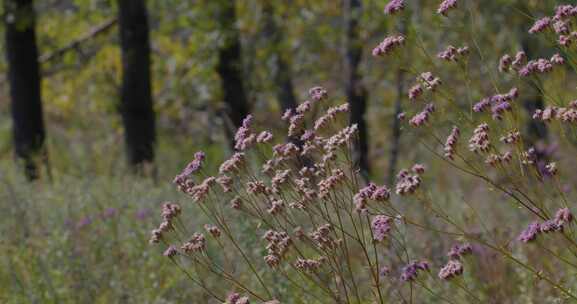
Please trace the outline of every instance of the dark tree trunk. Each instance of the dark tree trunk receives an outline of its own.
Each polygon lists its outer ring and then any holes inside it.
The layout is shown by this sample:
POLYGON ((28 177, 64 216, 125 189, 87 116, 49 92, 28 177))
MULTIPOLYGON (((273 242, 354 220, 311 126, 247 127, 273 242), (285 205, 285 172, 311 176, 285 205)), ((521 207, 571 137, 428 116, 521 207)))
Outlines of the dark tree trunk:
POLYGON ((267 37, 269 45, 272 51, 271 55, 274 61, 272 76, 274 83, 274 87, 282 112, 286 111, 288 109, 293 109, 298 106, 294 92, 294 88, 290 66, 286 60, 282 53, 282 45, 283 35, 279 25, 275 18, 273 3, 267 0, 263 1, 263 12, 265 20, 264 25, 265 36, 267 37))
POLYGON ((145 1, 139 0, 118 0, 119 14, 120 37, 122 52, 122 81, 120 110, 125 131, 125 139, 129 163, 136 169, 140 170, 144 164, 152 163, 154 159, 155 133, 155 117, 151 92, 150 67, 151 63, 148 19, 145 1))
POLYGON ((38 60, 38 51, 36 43, 35 24, 35 14, 32 0, 4 0, 5 18, 6 27, 5 31, 6 43, 6 52, 8 64, 8 76, 10 84, 11 108, 13 123, 13 137, 16 157, 24 161, 26 177, 31 180, 39 178, 37 161, 42 154, 45 135, 42 110, 41 97, 40 74, 38 60))
POLYGON ((367 126, 365 118, 367 103, 367 91, 362 82, 359 72, 359 65, 362 55, 362 42, 360 41, 358 24, 361 16, 362 9, 360 0, 345 0, 346 35, 345 58, 345 87, 346 93, 350 107, 350 124, 358 124, 358 137, 354 144, 353 159, 355 163, 359 168, 363 176, 367 179, 369 172, 369 166, 368 151, 369 151, 367 126))
POLYGON ((242 67, 241 46, 239 32, 236 26, 236 22, 235 1, 226 0, 221 2, 218 17, 223 33, 223 44, 218 53, 218 62, 217 71, 221 79, 224 102, 226 106, 226 114, 236 129, 241 126, 243 119, 249 114, 249 108, 243 80, 242 67))
POLYGON ((405 91, 404 88, 404 71, 400 68, 398 68, 396 77, 397 87, 397 98, 395 102, 395 110, 393 119, 392 132, 391 142, 390 147, 391 148, 390 153, 389 166, 388 171, 387 182, 390 186, 394 183, 396 174, 395 174, 397 165, 400 148, 401 125, 399 115, 402 111, 402 98, 405 91))

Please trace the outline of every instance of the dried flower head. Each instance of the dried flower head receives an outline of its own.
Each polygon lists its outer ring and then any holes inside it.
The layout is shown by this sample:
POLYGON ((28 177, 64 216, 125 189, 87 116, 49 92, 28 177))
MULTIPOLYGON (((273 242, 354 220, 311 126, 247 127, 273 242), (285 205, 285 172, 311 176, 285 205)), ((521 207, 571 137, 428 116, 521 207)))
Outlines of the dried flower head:
POLYGON ((476 127, 473 135, 469 141, 469 147, 470 151, 477 153, 482 152, 487 152, 490 146, 489 133, 489 127, 487 123, 483 123, 476 127))
POLYGON ((181 248, 185 253, 190 254, 197 252, 203 251, 206 247, 206 243, 205 238, 203 234, 198 232, 193 234, 190 240, 182 245, 181 248))
POLYGON ((521 232, 521 233, 518 238, 519 241, 526 243, 530 242, 536 239, 538 235, 541 231, 540 225, 538 222, 534 222, 530 224, 529 224, 527 228, 521 232))
POLYGON ((444 156, 449 159, 453 160, 456 152, 456 146, 457 146, 460 135, 460 131, 458 127, 457 126, 453 126, 452 130, 445 143, 444 148, 444 156))
POLYGON ((219 238, 221 235, 221 231, 218 227, 214 225, 206 224, 204 227, 207 232, 211 234, 214 238, 219 238))
POLYGON ((537 20, 529 30, 529 34, 533 34, 545 31, 551 24, 551 19, 548 17, 544 17, 542 18, 537 20))
POLYGON ((377 242, 382 242, 386 237, 390 231, 391 230, 392 218, 389 217, 384 215, 378 215, 373 218, 371 225, 372 230, 373 234, 373 239, 377 242))
POLYGON ((311 88, 308 93, 309 93, 309 96, 316 102, 324 100, 328 97, 328 93, 326 89, 325 88, 320 86, 316 86, 316 87, 311 88))
POLYGON ((453 278, 462 274, 463 272, 463 267, 461 263, 459 261, 455 260, 450 260, 440 271, 438 275, 439 278, 443 280, 449 280, 453 278))
POLYGON ((163 253, 164 256, 171 258, 177 255, 178 253, 177 249, 173 246, 169 246, 163 253))
POLYGON ((391 14, 391 15, 399 12, 405 9, 405 1, 403 0, 390 0, 388 4, 385 6, 384 13, 387 14, 391 14))
POLYGON ((403 281, 408 282, 414 281, 418 276, 419 271, 429 271, 429 265, 427 261, 414 261, 403 267, 403 268, 401 272, 401 277, 399 278, 403 281))
POLYGON ((389 36, 387 37, 373 49, 372 54, 372 55, 376 57, 379 56, 384 56, 388 54, 389 54, 403 45, 405 40, 405 37, 401 35, 397 35, 395 36, 389 36))
POLYGON ((457 4, 457 0, 444 0, 439 6, 436 13, 446 16, 448 11, 452 9, 456 8, 457 4))

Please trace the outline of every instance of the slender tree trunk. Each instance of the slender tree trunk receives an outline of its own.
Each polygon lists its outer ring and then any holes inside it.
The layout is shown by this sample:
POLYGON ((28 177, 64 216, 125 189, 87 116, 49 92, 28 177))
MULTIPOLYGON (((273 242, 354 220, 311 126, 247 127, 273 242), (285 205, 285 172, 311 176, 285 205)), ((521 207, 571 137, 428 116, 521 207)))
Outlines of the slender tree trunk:
POLYGON ((298 106, 294 92, 294 88, 290 66, 282 53, 282 48, 283 34, 278 23, 275 18, 273 3, 267 0, 263 0, 264 27, 265 35, 272 51, 271 55, 274 61, 274 67, 272 72, 272 76, 274 83, 275 92, 282 111, 284 112, 288 109, 293 109, 298 106))
POLYGON ((151 89, 149 25, 145 1, 139 0, 118 0, 119 14, 120 37, 122 52, 122 80, 120 109, 125 131, 125 139, 129 163, 139 172, 145 164, 154 162, 154 150, 156 136, 155 129, 155 117, 151 89))
POLYGON ((13 123, 13 138, 16 157, 24 162, 26 176, 30 181, 39 177, 37 161, 45 152, 43 148, 45 136, 41 98, 40 74, 38 60, 38 51, 36 43, 35 24, 35 13, 32 0, 4 0, 5 24, 6 51, 8 66, 8 76, 10 84, 11 108, 13 123))
POLYGON ((246 92, 243 82, 240 34, 236 26, 235 0, 222 0, 219 11, 218 20, 221 26, 223 34, 223 44, 218 53, 218 62, 217 71, 221 79, 224 102, 226 106, 226 113, 235 128, 241 126, 243 119, 249 114, 249 109, 246 92))
POLYGON ((398 159, 400 149, 400 145, 401 127, 399 115, 402 111, 402 98, 405 92, 404 87, 404 71, 400 68, 398 68, 396 77, 397 87, 397 97, 395 103, 395 108, 392 127, 392 134, 390 146, 390 156, 388 169, 387 182, 390 186, 394 183, 395 179, 395 175, 398 159))
POLYGON ((367 91, 362 81, 359 71, 359 66, 362 56, 362 42, 359 36, 359 22, 362 11, 361 0, 345 0, 346 35, 345 58, 345 89, 350 107, 350 123, 358 125, 358 136, 354 144, 353 159, 355 163, 361 171, 362 176, 367 180, 370 169, 368 155, 369 150, 367 125, 365 117, 367 104, 367 91))

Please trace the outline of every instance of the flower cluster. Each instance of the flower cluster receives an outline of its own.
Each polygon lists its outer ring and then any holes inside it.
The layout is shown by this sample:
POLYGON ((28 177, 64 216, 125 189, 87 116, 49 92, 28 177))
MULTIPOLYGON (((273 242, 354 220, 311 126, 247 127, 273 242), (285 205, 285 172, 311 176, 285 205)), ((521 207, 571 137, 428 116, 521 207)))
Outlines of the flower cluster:
POLYGON ((373 49, 372 54, 374 56, 384 56, 389 54, 395 50, 403 45, 405 40, 405 37, 401 35, 396 35, 398 36, 389 36, 387 37, 373 49))
POLYGON ((327 125, 331 122, 334 121, 339 113, 347 113, 349 110, 349 105, 350 104, 346 103, 339 106, 337 106, 329 108, 325 114, 317 119, 314 124, 314 130, 316 131, 322 128, 327 125))
POLYGON ((435 108, 434 104, 430 103, 425 106, 425 107, 422 111, 416 114, 409 120, 409 124, 415 127, 419 127, 425 125, 423 124, 427 123, 430 117, 435 110, 435 108))
POLYGON ((392 218, 384 215, 378 215, 373 218, 371 225, 373 233, 373 239, 377 242, 382 242, 386 237, 390 230, 391 230, 392 218))
POLYGON ((521 138, 521 133, 517 130, 513 130, 504 135, 500 138, 500 141, 506 144, 513 144, 519 142, 521 138))
POLYGON ((465 244, 458 244, 453 246, 447 254, 447 256, 451 259, 459 259, 467 255, 468 255, 472 254, 473 250, 472 246, 468 243, 463 243, 465 244))
POLYGON ((355 211, 365 213, 367 206, 368 199, 380 202, 388 200, 390 196, 390 190, 385 186, 377 186, 373 183, 369 183, 369 185, 359 190, 360 191, 353 196, 353 202, 355 206, 355 211))
POLYGON ((442 84, 442 82, 439 77, 434 76, 431 72, 424 72, 422 73, 421 73, 417 79, 417 80, 421 82, 424 88, 431 91, 435 91, 436 90, 438 86, 442 84))
POLYGON ((201 233, 195 232, 190 239, 190 240, 184 243, 181 248, 185 253, 190 254, 197 252, 200 252, 205 250, 206 246, 206 241, 204 235, 201 233))
POLYGON ((310 273, 318 271, 319 268, 327 261, 327 257, 321 257, 317 259, 307 259, 297 258, 296 263, 295 261, 294 265, 297 269, 301 271, 310 273))
POLYGON ((485 110, 490 108, 493 119, 498 120, 502 119, 503 112, 512 111, 511 102, 518 98, 519 94, 518 89, 514 87, 508 93, 502 94, 497 94, 490 97, 483 98, 482 100, 473 105, 473 112, 484 112, 485 110))
POLYGON ((481 152, 486 152, 490 149, 489 131, 489 127, 487 123, 483 123, 475 128, 473 135, 469 141, 469 150, 476 153, 481 152))
POLYGON ((390 0, 388 4, 385 6, 384 13, 387 14, 391 14, 391 15, 399 12, 405 9, 405 4, 404 0, 390 0))
POLYGON ((509 151, 506 152, 502 154, 492 153, 488 155, 485 161, 485 163, 494 167, 502 163, 507 163, 511 161, 513 156, 511 152, 509 151))
POLYGON ((318 86, 311 88, 308 93, 310 94, 308 95, 315 101, 321 101, 327 99, 328 95, 328 94, 327 90, 323 87, 319 86, 318 86))
POLYGON ((410 194, 416 191, 420 185, 422 180, 421 178, 421 174, 424 173, 424 166, 417 164, 412 167, 411 171, 404 169, 399 172, 397 176, 396 191, 395 189, 396 194, 401 195, 405 195, 410 194))
POLYGON ((446 265, 442 268, 441 269, 438 274, 438 277, 443 280, 449 280, 462 274, 463 272, 463 267, 460 261, 456 260, 449 260, 446 265))
POLYGON ((202 164, 205 158, 204 152, 199 151, 194 154, 194 159, 173 179, 173 183, 176 184, 179 190, 187 194, 194 185, 194 181, 191 178, 192 175, 202 169, 202 164))
POLYGON ((458 48, 451 45, 449 45, 444 51, 440 52, 437 56, 439 58, 447 61, 451 61, 455 62, 469 54, 469 47, 467 46, 460 47, 458 48))
POLYGON ((319 226, 316 230, 312 231, 309 235, 319 249, 331 251, 339 247, 342 241, 341 239, 337 239, 333 238, 330 234, 333 229, 330 224, 324 224, 319 226))
POLYGON ((543 18, 537 20, 529 30, 528 32, 532 34, 533 34, 545 31, 546 29, 550 27, 551 23, 551 18, 547 17, 543 17, 543 18))
POLYGON ((400 278, 402 281, 409 282, 414 281, 418 276, 419 272, 424 271, 429 271, 429 263, 426 261, 414 261, 403 267, 400 278))
POLYGON ((446 16, 448 11, 452 9, 456 8, 457 4, 457 0, 444 0, 439 6, 436 13, 446 16))
POLYGON ((173 229, 174 225, 173 224, 174 220, 181 214, 181 208, 178 204, 167 202, 162 205, 161 216, 163 220, 158 228, 152 230, 151 235, 150 243, 158 243, 162 240, 163 234, 173 229))
POLYGON ((251 132, 251 127, 253 119, 252 115, 248 115, 243 121, 241 126, 238 129, 236 133, 234 138, 235 140, 235 144, 234 148, 238 151, 243 151, 247 149, 256 142, 256 135, 251 132))
POLYGON ((547 106, 544 110, 539 109, 535 111, 533 115, 533 119, 539 120, 545 122, 549 122, 554 119, 563 122, 568 122, 573 123, 577 122, 577 108, 576 103, 572 102, 569 107, 565 107, 547 106))
POLYGON ((292 244, 292 240, 286 232, 282 231, 268 230, 263 237, 267 242, 266 248, 268 253, 264 258, 267 265, 272 268, 276 268, 279 264, 290 248, 292 244))
POLYGON ((232 293, 228 295, 226 299, 226 304, 249 304, 250 302, 248 297, 246 296, 241 296, 240 294, 236 293, 232 293))
POLYGON ((206 231, 210 234, 215 238, 219 238, 221 235, 221 231, 217 226, 213 225, 206 224, 204 227, 206 231))
POLYGON ((232 173, 238 172, 241 168, 244 162, 244 153, 240 152, 238 152, 233 154, 230 158, 222 163, 219 169, 219 173, 221 174, 232 173))
POLYGON ((420 84, 416 84, 410 88, 408 94, 410 100, 415 100, 420 96, 423 94, 423 89, 420 84))
POLYGON ((533 241, 542 233, 546 233, 558 231, 562 230, 565 225, 572 222, 573 218, 572 214, 568 208, 562 208, 557 211, 553 219, 546 220, 541 223, 537 222, 533 222, 528 225, 526 229, 522 231, 518 238, 519 241, 526 243, 533 241))
POLYGON ((529 33, 534 34, 544 32, 552 28, 554 33, 558 35, 557 41, 561 46, 568 47, 577 36, 577 32, 571 32, 571 17, 577 16, 577 6, 567 5, 560 5, 555 8, 555 13, 552 17, 547 16, 537 20, 529 30, 529 33))
POLYGON ((456 150, 456 148, 460 135, 460 131, 458 127, 457 126, 453 126, 452 130, 449 136, 448 136, 444 146, 444 156, 449 159, 453 161, 456 150))
POLYGON ((540 58, 536 60, 532 60, 528 62, 525 66, 521 68, 518 72, 520 77, 526 77, 538 74, 544 74, 552 71, 555 65, 563 65, 565 61, 559 54, 555 54, 549 60, 544 58, 540 58))

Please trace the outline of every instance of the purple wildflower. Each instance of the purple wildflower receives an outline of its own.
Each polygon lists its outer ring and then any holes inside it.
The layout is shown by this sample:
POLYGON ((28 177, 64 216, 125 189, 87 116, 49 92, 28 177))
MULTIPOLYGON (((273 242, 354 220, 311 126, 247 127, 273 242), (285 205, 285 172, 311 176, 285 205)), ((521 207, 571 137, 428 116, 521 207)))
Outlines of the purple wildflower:
POLYGON ((521 233, 518 238, 519 241, 526 243, 530 242, 536 239, 541 230, 540 224, 538 222, 534 222, 530 224, 529 224, 527 228, 521 232, 521 233))
POLYGON ((328 94, 327 90, 324 88, 320 86, 318 86, 311 88, 308 93, 310 94, 309 95, 313 100, 314 101, 321 101, 327 98, 328 94))
POLYGON ((164 251, 163 255, 170 258, 174 257, 178 253, 177 249, 173 246, 171 245, 164 251))
POLYGON ((82 218, 81 218, 76 225, 76 228, 79 229, 80 229, 89 225, 92 223, 92 218, 90 216, 86 216, 82 218))
POLYGON ((404 0, 392 0, 385 6, 384 13, 387 14, 392 14, 390 15, 397 13, 401 11, 405 8, 405 5, 404 0))
POLYGON ((380 242, 384 240, 391 229, 392 218, 389 217, 384 215, 378 215, 374 217, 371 225, 373 233, 373 237, 376 242, 380 242))
POLYGON ((542 32, 547 29, 550 25, 551 23, 551 19, 548 17, 543 17, 545 18, 538 19, 534 24, 529 30, 529 33, 532 34, 542 32))
POLYGON ((389 36, 387 37, 373 49, 372 54, 374 57, 381 56, 387 55, 404 44, 405 37, 401 35, 396 35, 398 36, 389 36))
POLYGON ((462 274, 463 272, 463 267, 461 263, 459 261, 455 260, 450 260, 440 271, 438 275, 439 278, 443 280, 449 280, 453 278, 462 274))
POLYGON ((557 211, 555 215, 555 221, 559 226, 563 226, 564 224, 572 222, 573 218, 573 216, 571 212, 568 208, 562 208, 557 211))
POLYGON ((550 58, 550 62, 553 64, 558 65, 563 65, 565 62, 564 58, 559 54, 557 53, 550 58))
POLYGON ((444 0, 439 6, 436 13, 446 16, 448 11, 451 9, 452 9, 456 8, 457 4, 457 0, 444 0))
POLYGON ((400 279, 403 281, 408 282, 413 281, 417 278, 419 270, 420 271, 428 271, 429 267, 428 262, 424 261, 414 261, 403 267, 400 279))

